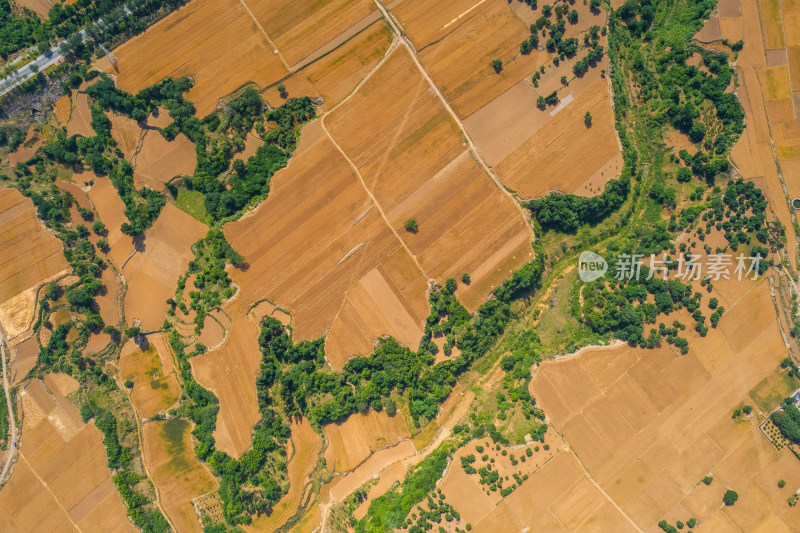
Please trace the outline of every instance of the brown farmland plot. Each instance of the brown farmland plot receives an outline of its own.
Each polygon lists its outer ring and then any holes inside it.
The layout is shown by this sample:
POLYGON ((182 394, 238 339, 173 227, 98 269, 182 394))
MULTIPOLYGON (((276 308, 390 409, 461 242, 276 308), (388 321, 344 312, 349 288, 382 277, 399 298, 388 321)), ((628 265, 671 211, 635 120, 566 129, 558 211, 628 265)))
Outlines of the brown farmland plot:
POLYGON ((67 126, 67 136, 78 135, 86 137, 93 137, 95 133, 91 125, 91 113, 89 108, 88 95, 83 92, 73 91, 73 108, 71 117, 67 126))
POLYGON ((163 190, 164 184, 177 176, 187 175, 191 176, 194 172, 196 164, 196 157, 195 146, 184 134, 180 133, 172 141, 168 141, 157 131, 151 130, 146 133, 140 150, 136 157, 134 173, 134 182, 137 189, 146 186, 156 190, 163 190))
POLYGON ((275 44, 290 66, 295 65, 369 15, 377 9, 374 3, 369 0, 322 0, 314 2, 308 2, 300 0, 244 0, 260 25, 275 44))
POLYGON ((530 241, 531 235, 525 221, 512 204, 495 186, 471 157, 455 124, 430 90, 405 49, 398 49, 346 104, 334 111, 326 122, 332 135, 358 168, 364 180, 394 228, 417 258, 427 276, 442 281, 469 273, 472 279, 471 285, 459 287, 458 296, 468 309, 475 309, 497 285, 532 256, 530 241), (417 234, 406 232, 402 225, 408 218, 416 218, 420 228, 417 234))
MULTIPOLYGON (((608 163, 617 159, 621 152, 614 127, 614 119, 606 80, 598 78, 595 82, 561 110, 548 122, 546 127, 541 128, 498 164, 497 171, 504 183, 526 198, 543 196, 549 192, 555 190, 571 193, 579 191, 584 183, 608 163), (588 110, 592 116, 592 127, 587 127, 584 122, 584 115, 588 110)), ((616 177, 616 173, 609 171, 605 175, 606 180, 616 177)), ((601 192, 603 183, 597 183, 598 189, 594 194, 601 192)))
POLYGON ((328 109, 340 102, 374 66, 388 50, 392 40, 392 33, 388 26, 381 20, 373 24, 363 32, 352 39, 323 58, 303 69, 298 75, 303 75, 323 98, 328 109))
POLYGON ((44 383, 38 379, 30 382, 22 392, 25 425, 15 472, 0 494, 0 519, 5 531, 52 531, 97 530, 136 531, 126 516, 126 509, 111 478, 101 432, 92 424, 82 424, 77 408, 62 394, 71 390, 70 383, 47 376, 44 383))
MULTIPOLYGON (((197 84, 186 95, 196 106, 198 115, 205 116, 215 108, 219 100, 248 82, 254 82, 263 87, 283 78, 288 72, 240 1, 236 0, 195 0, 155 24, 144 33, 128 41, 113 51, 118 59, 117 83, 119 88, 134 93, 167 77, 192 76, 197 84)), ((97 62, 103 70, 110 72, 114 69, 105 58, 97 62)))
POLYGON ((315 467, 322 444, 320 437, 313 429, 305 418, 299 421, 293 420, 290 425, 292 451, 287 470, 290 485, 288 493, 275 505, 271 514, 258 516, 245 531, 275 531, 297 512, 309 476, 315 467))
POLYGON ((149 418, 159 411, 164 411, 171 407, 178 399, 180 395, 180 387, 173 373, 165 375, 161 366, 159 355, 154 346, 150 346, 146 351, 141 350, 130 340, 123 348, 120 355, 118 366, 118 374, 123 381, 131 380, 133 384, 131 391, 131 398, 139 418, 149 418))
POLYGON ((135 254, 127 263, 123 271, 128 283, 128 289, 125 296, 125 310, 129 324, 136 319, 141 320, 143 331, 159 330, 163 322, 166 300, 174 295, 178 278, 186 269, 193 256, 191 246, 206 233, 206 226, 168 202, 156 222, 146 233, 144 241, 144 250, 135 254))
POLYGON ((32 201, 13 189, 0 189, 0 257, 4 258, 0 271, 0 316, 8 336, 12 338, 27 330, 33 319, 34 308, 36 301, 36 292, 39 286, 66 273, 68 266, 63 254, 61 242, 46 231, 40 222, 32 201))
POLYGON ((397 444, 399 439, 411 437, 402 414, 390 416, 383 412, 376 412, 370 409, 366 414, 358 413, 350 416, 344 422, 337 424, 330 424, 325 427, 325 432, 330 442, 325 454, 330 472, 346 472, 353 469, 369 457, 371 453, 378 449, 397 444))
POLYGON ((144 457, 158 490, 159 500, 165 511, 179 531, 203 531, 191 500, 216 488, 217 482, 213 476, 195 456, 191 436, 191 423, 182 419, 149 422, 143 425, 144 457))
MULTIPOLYGON (((720 510, 721 493, 712 487, 732 486, 741 494, 755 496, 765 489, 757 479, 759 471, 778 460, 780 455, 757 431, 757 421, 733 421, 729 415, 746 394, 776 368, 785 351, 775 320, 768 284, 762 282, 729 309, 717 329, 712 329, 707 338, 694 339, 689 354, 676 356, 669 348, 646 351, 627 347, 586 353, 576 358, 541 365, 532 382, 530 389, 595 480, 640 528, 646 529, 663 517, 686 520, 690 514, 703 523, 722 513, 735 522, 742 519, 736 511, 720 510), (573 383, 576 372, 590 377, 595 392, 577 401, 562 388, 573 383), (697 482, 710 471, 716 478, 711 488, 697 482), (630 352, 638 353, 638 361, 632 361, 630 352)), ((747 507, 760 506, 764 512, 751 513, 750 521, 737 525, 751 531, 777 520, 789 525, 784 502, 774 498, 753 499, 747 507)))

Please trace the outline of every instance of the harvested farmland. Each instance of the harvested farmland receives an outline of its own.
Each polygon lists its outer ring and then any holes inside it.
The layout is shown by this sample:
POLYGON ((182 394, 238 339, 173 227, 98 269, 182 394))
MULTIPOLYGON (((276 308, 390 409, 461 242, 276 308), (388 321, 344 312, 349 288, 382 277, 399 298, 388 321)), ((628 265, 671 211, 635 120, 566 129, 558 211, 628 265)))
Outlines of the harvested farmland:
MULTIPOLYGON (((613 114, 606 80, 598 78, 595 82, 561 110, 540 129, 513 151, 497 165, 497 171, 504 183, 525 198, 542 196, 554 190, 571 193, 577 192, 597 172, 610 162, 619 158, 621 152, 614 127, 613 114), (585 126, 584 115, 590 111, 592 118, 592 127, 585 126)), ((617 176, 621 168, 620 164, 616 169, 611 169, 605 173, 605 181, 600 180, 592 184, 596 195, 601 191, 606 181, 617 176)), ((591 192, 584 189, 584 193, 591 196, 591 192)))
POLYGON ((5 188, 0 190, 0 257, 4 258, 0 271, 0 319, 20 332, 26 328, 32 319, 35 290, 43 283, 66 272, 67 264, 62 252, 61 242, 47 232, 39 221, 32 201, 15 190, 5 188))
MULTIPOLYGON (((783 345, 772 310, 768 284, 762 283, 750 291, 727 312, 725 320, 705 338, 697 339, 687 355, 677 357, 666 348, 648 352, 624 346, 611 350, 590 351, 578 358, 543 364, 531 383, 531 390, 589 472, 599 484, 640 529, 648 527, 680 505, 701 522, 720 518, 717 514, 731 515, 717 506, 704 503, 711 488, 697 482, 712 471, 717 483, 735 485, 741 493, 754 494, 767 490, 757 473, 779 461, 782 454, 758 433, 757 422, 738 423, 729 416, 741 399, 778 365, 783 345), (704 433, 686 428, 708 428, 704 433), (764 319, 753 321, 753 313, 764 319), (745 459, 751 467, 741 468, 745 459), (663 486, 675 487, 665 493, 663 486)), ((745 529, 756 530, 759 523, 788 523, 784 505, 774 500, 761 512, 753 514, 745 529)))
POLYGON ((470 275, 471 283, 458 288, 459 299, 469 309, 474 310, 501 281, 532 257, 531 233, 523 216, 509 199, 496 187, 469 153, 455 123, 433 94, 405 49, 398 49, 348 101, 325 119, 331 134, 356 166, 389 222, 399 234, 429 277, 443 281, 448 278, 461 278, 464 272, 470 275), (404 221, 412 218, 418 222, 419 232, 413 233, 404 230, 404 221))
MULTIPOLYGON (((118 59, 117 86, 123 90, 134 93, 167 77, 192 76, 196 84, 185 96, 196 105, 198 116, 205 116, 215 108, 219 100, 248 82, 254 82, 260 86, 266 86, 284 77, 288 71, 242 3, 237 0, 195 0, 167 16, 140 35, 126 42, 114 51, 118 59), (217 74, 222 71, 227 73, 223 76, 217 74)), ((104 59, 99 62, 101 69, 112 73, 113 67, 104 59)))
MULTIPOLYGON (((251 302, 267 299, 289 310, 293 318, 294 337, 298 340, 318 338, 340 318, 357 333, 362 328, 371 339, 362 348, 370 351, 375 338, 388 332, 409 345, 418 344, 423 319, 428 314, 425 299, 425 280, 405 255, 401 245, 383 221, 346 161, 327 138, 322 138, 306 151, 296 157, 288 167, 275 175, 271 196, 250 216, 225 226, 226 237, 251 266, 246 272, 232 272, 235 281, 242 287, 241 301, 251 302), (351 298, 347 288, 362 281, 364 303, 352 302, 357 311, 355 317, 337 315, 345 298, 351 298), (381 308, 379 316, 372 316, 379 294, 391 295, 391 301, 399 301, 398 315, 393 314, 394 309, 381 308), (326 167, 326 180, 319 180, 319 168, 326 167)), ((340 367, 349 354, 330 352, 327 356, 340 367)))
POLYGON ((124 157, 130 161, 133 155, 138 147, 144 132, 139 123, 132 119, 126 116, 107 112, 106 114, 111 122, 111 135, 120 150, 122 150, 124 157))
POLYGON ((244 0, 263 31, 269 36, 288 64, 294 71, 295 65, 301 66, 306 58, 369 15, 377 10, 375 4, 368 0, 323 0, 315 2, 306 2, 294 0, 244 0))
POLYGON ((125 295, 125 311, 129 324, 138 319, 144 331, 151 331, 159 329, 163 322, 167 299, 173 296, 177 285, 178 277, 184 272, 193 256, 191 246, 206 233, 206 226, 168 202, 156 222, 146 233, 143 243, 143 250, 137 251, 126 264, 123 271, 128 283, 128 289, 125 295))
POLYGON ((164 510, 179 531, 203 531, 191 500, 216 488, 217 482, 214 477, 196 457, 193 451, 191 436, 191 423, 181 419, 149 422, 143 425, 144 457, 156 485, 159 489, 159 501, 164 510))
POLYGON ((322 445, 321 439, 305 418, 298 420, 293 420, 290 425, 291 435, 291 452, 287 470, 290 485, 288 493, 275 505, 270 515, 263 515, 255 519, 250 527, 246 528, 246 531, 272 531, 276 530, 286 523, 297 511, 302 502, 302 498, 306 492, 305 487, 309 477, 317 463, 318 455, 322 445))
POLYGON ((392 41, 392 33, 388 26, 381 20, 374 23, 365 30, 326 56, 306 67, 298 75, 303 75, 325 100, 325 105, 329 109, 338 103, 355 88, 358 83, 380 60, 389 48, 392 41))
POLYGON ((376 450, 395 445, 402 439, 410 437, 407 425, 402 415, 398 413, 393 416, 389 416, 384 412, 377 412, 370 410, 366 414, 358 413, 350 416, 343 423, 326 425, 325 430, 329 445, 325 453, 328 467, 331 472, 348 472, 363 462, 376 450))
POLYGON ((328 331, 326 355, 334 368, 341 368, 351 355, 370 353, 375 339, 389 333, 410 346, 418 345, 428 308, 425 297, 426 281, 378 213, 351 168, 327 137, 323 137, 292 160, 291 164, 274 176, 269 197, 252 214, 225 226, 226 238, 250 266, 246 271, 232 270, 231 274, 241 293, 226 309, 233 323, 226 342, 218 349, 192 359, 193 370, 199 382, 216 393, 220 400, 220 416, 215 434, 220 448, 237 457, 250 446, 250 430, 258 418, 255 384, 261 358, 257 345, 258 325, 247 318, 250 304, 264 300, 274 302, 291 313, 294 340, 316 339, 328 331), (327 169, 323 180, 319 168, 327 169))
POLYGON ((89 108, 88 95, 84 92, 73 91, 73 107, 71 116, 67 128, 67 136, 78 135, 85 137, 93 137, 95 133, 91 125, 91 113, 89 108))
POLYGON ((191 176, 194 172, 196 164, 196 154, 194 144, 184 135, 180 133, 171 141, 167 141, 159 132, 151 130, 146 133, 142 143, 141 149, 136 156, 134 174, 134 183, 137 188, 145 186, 158 190, 163 190, 165 182, 169 182, 172 178, 185 175, 191 176))
POLYGON ((93 424, 82 424, 77 408, 63 395, 63 391, 70 391, 67 383, 47 375, 44 382, 37 379, 30 382, 21 393, 25 419, 18 460, 14 474, 0 493, 0 521, 11 531, 99 530, 136 531, 126 517, 126 508, 115 487, 108 466, 102 434, 93 424))
POLYGON ((122 349, 118 365, 118 374, 128 387, 128 380, 132 385, 130 389, 132 402, 140 418, 148 418, 160 411, 165 411, 169 408, 180 398, 180 388, 176 378, 173 374, 165 374, 162 368, 158 352, 152 344, 146 351, 140 349, 130 340, 122 349))

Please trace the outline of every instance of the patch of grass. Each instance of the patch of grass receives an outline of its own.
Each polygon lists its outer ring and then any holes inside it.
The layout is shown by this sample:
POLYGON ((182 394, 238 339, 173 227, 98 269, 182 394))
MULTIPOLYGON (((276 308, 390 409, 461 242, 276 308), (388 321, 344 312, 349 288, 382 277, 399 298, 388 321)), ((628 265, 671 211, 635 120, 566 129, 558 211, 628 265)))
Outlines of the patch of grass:
POLYGON ((777 368, 770 375, 765 378, 752 389, 749 394, 758 408, 763 411, 768 413, 777 407, 783 400, 797 389, 800 384, 796 379, 788 375, 783 369, 777 368))
POLYGON ((189 190, 181 186, 178 191, 178 195, 176 199, 176 204, 178 208, 197 219, 203 222, 208 222, 208 218, 209 218, 204 205, 204 195, 198 191, 189 190))

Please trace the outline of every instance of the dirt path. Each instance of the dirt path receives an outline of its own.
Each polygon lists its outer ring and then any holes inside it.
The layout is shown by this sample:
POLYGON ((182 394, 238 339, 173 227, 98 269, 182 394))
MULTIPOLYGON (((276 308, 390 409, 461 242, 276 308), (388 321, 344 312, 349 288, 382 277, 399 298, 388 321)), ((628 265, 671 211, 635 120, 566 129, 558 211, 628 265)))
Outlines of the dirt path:
POLYGON ((10 432, 11 436, 9 449, 7 458, 0 476, 0 485, 2 485, 11 466, 16 453, 17 453, 18 439, 16 424, 13 413, 6 359, 6 353, 2 326, 0 323, 0 357, 2 361, 3 382, 8 412, 8 418, 10 426, 10 432))
MULTIPOLYGON (((567 451, 573 455, 583 471, 585 476, 592 484, 604 497, 608 502, 612 504, 617 511, 628 521, 635 530, 644 533, 644 530, 639 527, 632 519, 602 487, 599 483, 596 482, 580 459, 571 448, 568 443, 566 445, 567 451)), ((566 438, 558 432, 562 439, 566 442, 566 438)), ((551 426, 556 429, 553 425, 551 420, 551 426)))
POLYGON ((255 24, 264 36, 267 42, 273 49, 275 54, 277 54, 281 60, 285 68, 289 71, 292 71, 289 65, 282 54, 258 21, 257 19, 245 2, 244 0, 240 0, 241 4, 247 12, 255 24))
POLYGON ((475 159, 498 187, 512 202, 522 217, 529 232, 532 241, 535 238, 529 216, 513 194, 506 188, 497 174, 488 165, 481 156, 477 148, 462 122, 442 94, 417 57, 417 53, 413 45, 402 31, 391 13, 380 0, 373 0, 390 26, 394 34, 399 37, 401 44, 407 49, 422 75, 428 83, 431 89, 437 96, 444 107, 460 129, 462 134, 467 142, 470 151, 475 159))

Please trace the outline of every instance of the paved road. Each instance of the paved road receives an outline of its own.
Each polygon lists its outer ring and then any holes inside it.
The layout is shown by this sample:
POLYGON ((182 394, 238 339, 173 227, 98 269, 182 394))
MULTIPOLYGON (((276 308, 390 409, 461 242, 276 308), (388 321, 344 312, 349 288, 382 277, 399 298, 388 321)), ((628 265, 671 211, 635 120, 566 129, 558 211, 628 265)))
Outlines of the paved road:
MULTIPOLYGON (((43 71, 47 68, 63 61, 63 55, 60 50, 63 41, 53 46, 53 47, 20 69, 0 80, 0 96, 10 91, 16 87, 32 78, 39 72, 43 71), (36 71, 32 70, 35 65, 36 71)), ((78 33, 85 39, 85 29, 78 33)))

